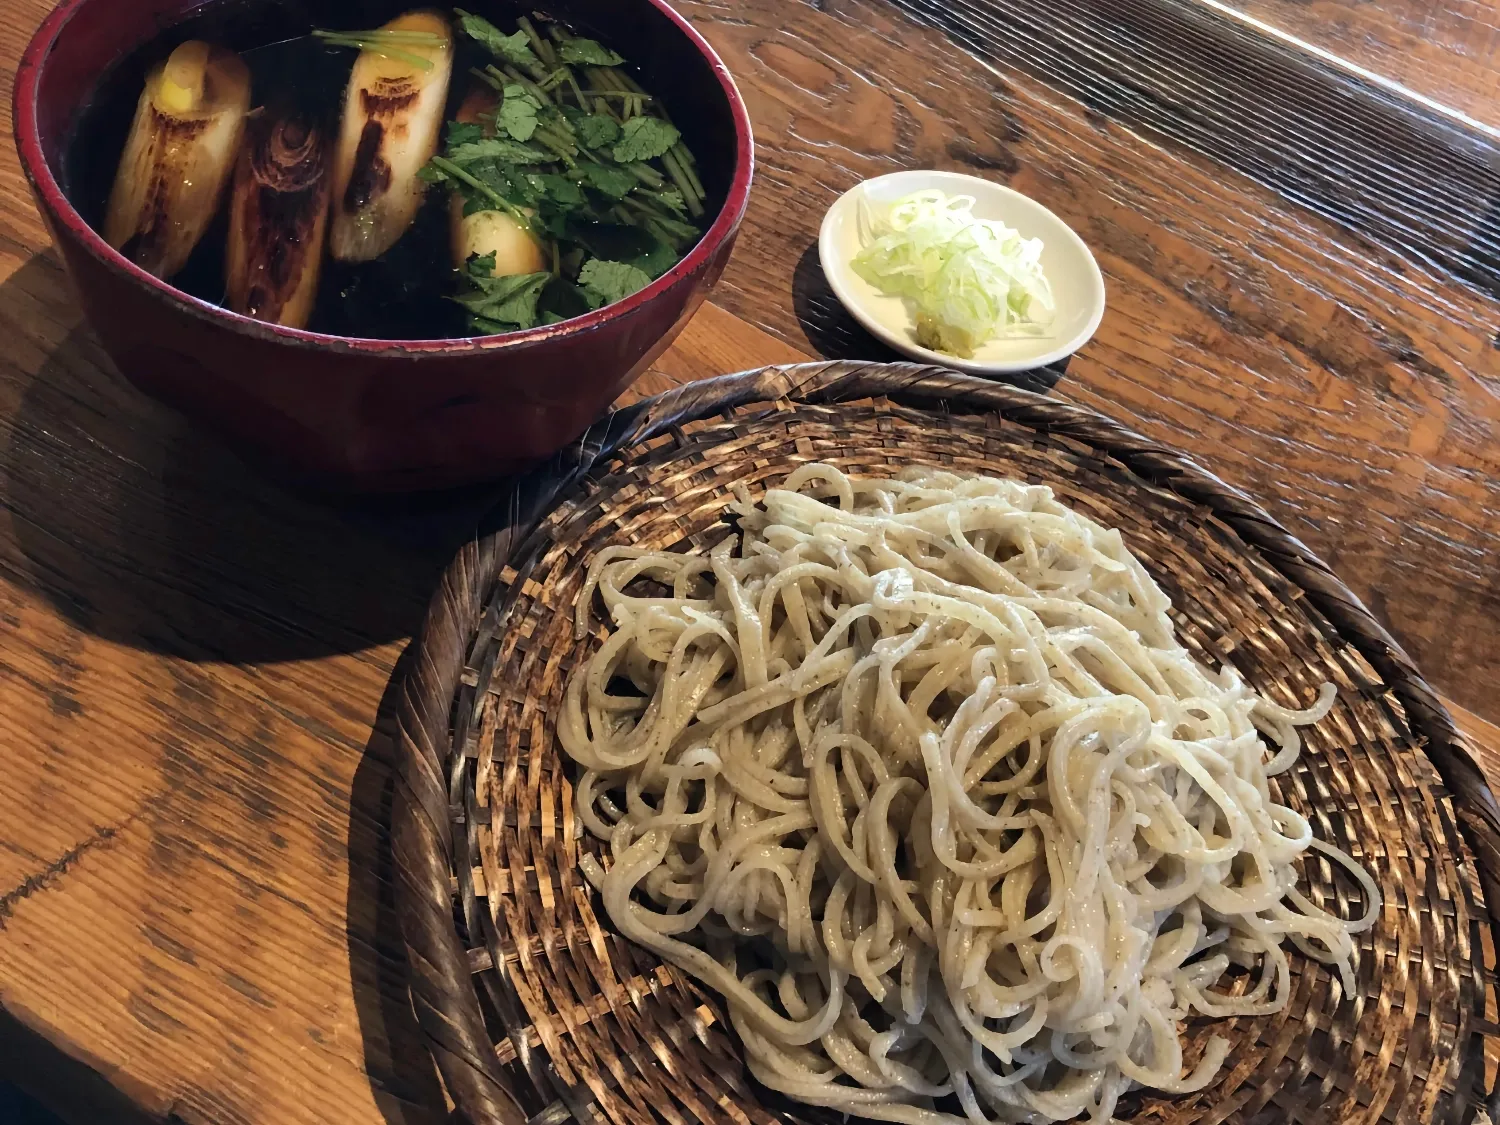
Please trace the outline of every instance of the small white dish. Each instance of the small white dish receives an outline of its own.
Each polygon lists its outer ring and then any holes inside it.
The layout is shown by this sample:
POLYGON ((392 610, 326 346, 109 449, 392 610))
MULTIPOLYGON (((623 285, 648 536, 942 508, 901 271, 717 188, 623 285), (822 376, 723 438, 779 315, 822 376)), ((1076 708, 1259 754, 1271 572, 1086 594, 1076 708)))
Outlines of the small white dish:
POLYGON ((830 208, 820 229, 819 252, 825 276, 840 301, 868 331, 895 349, 916 359, 978 375, 999 375, 1033 370, 1069 356, 1090 340, 1102 320, 1106 302, 1104 279, 1091 251, 1075 231, 1044 206, 1019 192, 974 176, 931 170, 899 172, 867 180, 839 198, 830 208), (974 214, 983 220, 1002 221, 1025 237, 1043 240, 1042 266, 1052 288, 1057 311, 1046 336, 995 339, 982 346, 970 360, 931 350, 916 344, 914 320, 903 298, 885 296, 853 271, 851 262, 861 248, 859 205, 863 197, 877 215, 912 192, 938 189, 950 196, 967 195, 975 198, 974 214))

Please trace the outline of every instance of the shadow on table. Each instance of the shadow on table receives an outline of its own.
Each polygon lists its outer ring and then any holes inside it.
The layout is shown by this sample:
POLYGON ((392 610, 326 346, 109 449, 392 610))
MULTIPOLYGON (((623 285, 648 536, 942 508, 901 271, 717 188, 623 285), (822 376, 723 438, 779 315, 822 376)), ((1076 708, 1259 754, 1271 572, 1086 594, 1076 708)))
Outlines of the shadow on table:
POLYGON ((445 1100, 408 997, 409 970, 394 898, 392 846, 390 832, 396 735, 401 686, 414 650, 410 645, 396 666, 379 709, 372 734, 354 778, 351 796, 348 847, 350 866, 346 917, 352 984, 364 1047, 365 1066, 379 1107, 389 1125, 436 1125, 446 1119, 445 1100))
POLYGON ((0 528, 0 557, 18 555, 26 578, 76 627, 127 645, 187 658, 248 662, 311 657, 361 649, 411 634, 418 625, 440 570, 474 522, 474 496, 330 506, 297 497, 256 473, 188 420, 146 398, 116 374, 89 331, 50 324, 46 316, 76 318, 60 267, 47 256, 37 256, 0 287, 0 333, 16 343, 0 361, 0 501, 10 518, 0 528), (26 348, 50 332, 59 341, 38 365, 25 358, 26 348))
POLYGON ((62 1120, 54 1115, 14 1086, 0 1082, 0 1122, 4 1122, 8 1125, 63 1125, 62 1120))
MULTIPOLYGON (((793 309, 803 330, 814 349, 826 359, 871 360, 881 362, 910 362, 907 358, 873 336, 846 310, 829 285, 821 267, 818 245, 810 245, 799 260, 793 275, 793 309)), ((1066 371, 1068 360, 1064 359, 1050 366, 997 379, 1039 393, 1046 393, 1052 390, 1066 371)))
MULTIPOLYGON (((0 285, 0 464, 0 566, 10 582, 33 586, 72 626, 123 644, 185 658, 249 662, 307 658, 362 649, 415 633, 443 566, 489 502, 484 491, 398 502, 325 505, 295 496, 258 475, 184 418, 142 396, 114 372, 67 295, 62 271, 50 257, 38 255, 0 285)), ((436 1125, 446 1120, 445 1101, 407 999, 407 966, 392 895, 389 829, 395 713, 404 661, 390 681, 351 787, 348 833, 347 941, 355 1001, 374 1098, 389 1125, 436 1125)), ((0 1045, 46 1055, 48 1043, 0 1022, 0 1045)), ((79 1066, 60 1081, 67 1090, 93 1083, 111 1095, 108 1083, 79 1066)), ((69 1120, 125 1120, 85 1108, 69 1120)), ((0 1087, 0 1123, 24 1120, 9 1111, 0 1087)))

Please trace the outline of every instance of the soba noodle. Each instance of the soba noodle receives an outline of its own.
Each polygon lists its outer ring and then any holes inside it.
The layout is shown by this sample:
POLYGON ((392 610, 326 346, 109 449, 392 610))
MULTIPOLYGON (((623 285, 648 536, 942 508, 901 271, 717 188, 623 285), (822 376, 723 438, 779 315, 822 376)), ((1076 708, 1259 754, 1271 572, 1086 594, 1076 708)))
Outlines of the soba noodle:
POLYGON ((582 768, 575 794, 583 825, 609 846, 608 871, 589 855, 583 863, 617 929, 723 995, 757 1080, 793 1098, 867 1118, 928 1125, 1111 1118, 1118 1098, 1133 1085, 1190 1093, 1216 1077, 1228 1048, 1217 1035, 1188 1067, 1177 1027, 1190 1013, 1221 1017, 1279 1012, 1291 991, 1284 937, 1305 955, 1335 966, 1346 994, 1354 988, 1354 935, 1372 925, 1381 901, 1371 877, 1347 855, 1316 840, 1306 817, 1273 800, 1267 779, 1295 763, 1299 728, 1325 717, 1336 698, 1330 683, 1306 712, 1273 705, 1252 693, 1229 666, 1210 673, 1175 638, 1167 598, 1114 531, 1058 503, 1049 488, 921 469, 896 480, 856 480, 827 465, 807 465, 756 505, 743 493, 735 505, 740 530, 703 556, 610 548, 594 559, 577 615, 582 632, 597 591, 614 625, 600 650, 571 677, 558 730, 565 750, 582 768), (1364 916, 1351 923, 1321 911, 1297 887, 1296 861, 1313 848, 1344 867, 1363 889, 1364 916))

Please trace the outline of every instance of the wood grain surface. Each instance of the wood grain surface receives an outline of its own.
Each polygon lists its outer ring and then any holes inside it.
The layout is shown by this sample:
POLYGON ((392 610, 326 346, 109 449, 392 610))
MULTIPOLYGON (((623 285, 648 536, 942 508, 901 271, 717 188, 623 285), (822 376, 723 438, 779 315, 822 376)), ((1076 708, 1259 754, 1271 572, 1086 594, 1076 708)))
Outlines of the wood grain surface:
MULTIPOLYGON (((389 720, 393 671, 442 566, 485 494, 329 510, 268 485, 184 421, 123 385, 81 322, 6 138, 0 148, 0 740, 0 1065, 76 1122, 266 1123, 442 1121, 445 1102, 414 1034, 388 884, 389 720)), ((1243 74, 1204 74, 1202 26, 1141 40, 1164 16, 1144 1, 954 2, 943 11, 915 0, 683 0, 681 7, 724 54, 747 98, 759 137, 760 176, 739 250, 712 305, 636 390, 806 355, 881 358, 886 354, 835 305, 811 248, 823 207, 859 178, 904 167, 973 170, 1039 197, 1076 227, 1100 256, 1112 304, 1097 339, 1070 363, 1056 390, 1188 451, 1259 498, 1335 565, 1459 705, 1474 736, 1494 740, 1500 659, 1499 303, 1485 291, 1485 146, 1327 78, 1269 131, 1253 132, 1286 89, 1246 90, 1243 74), (1416 193, 1401 178, 1436 166, 1416 193)), ((47 0, 8 0, 0 27, 0 121, 8 129, 11 72, 47 0)))
POLYGON ((1500 4, 1493 0, 1280 0, 1228 0, 1232 8, 1356 64, 1493 127, 1500 127, 1500 72, 1494 64, 1500 49, 1500 4))

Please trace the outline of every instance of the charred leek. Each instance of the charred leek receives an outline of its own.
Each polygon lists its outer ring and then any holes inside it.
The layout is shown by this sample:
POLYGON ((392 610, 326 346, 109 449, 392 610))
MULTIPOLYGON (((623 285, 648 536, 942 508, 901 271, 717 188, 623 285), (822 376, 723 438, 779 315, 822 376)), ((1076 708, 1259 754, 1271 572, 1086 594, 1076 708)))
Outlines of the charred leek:
POLYGON ((319 129, 299 115, 277 116, 259 113, 251 119, 236 170, 230 216, 226 270, 227 304, 233 311, 289 327, 305 328, 313 310, 323 258, 331 182, 327 140, 319 129))
POLYGON ((442 14, 424 10, 405 14, 374 33, 366 33, 349 82, 335 167, 331 249, 336 259, 365 262, 380 256, 400 239, 415 218, 426 187, 418 173, 437 151, 452 69, 453 47, 451 28, 442 14))
POLYGON ((179 46, 168 59, 148 76, 114 182, 105 220, 104 239, 131 260, 157 277, 170 278, 183 268, 216 213, 236 157, 249 106, 251 89, 250 72, 237 53, 192 40, 179 46))

